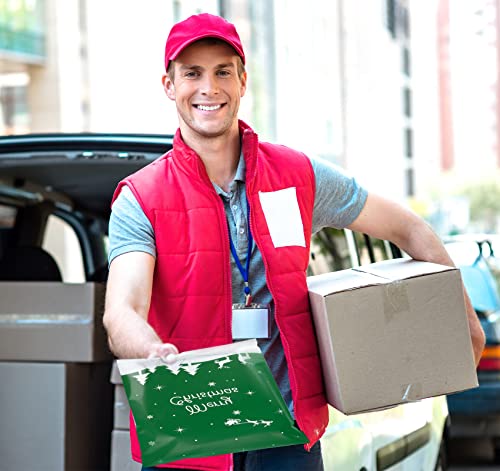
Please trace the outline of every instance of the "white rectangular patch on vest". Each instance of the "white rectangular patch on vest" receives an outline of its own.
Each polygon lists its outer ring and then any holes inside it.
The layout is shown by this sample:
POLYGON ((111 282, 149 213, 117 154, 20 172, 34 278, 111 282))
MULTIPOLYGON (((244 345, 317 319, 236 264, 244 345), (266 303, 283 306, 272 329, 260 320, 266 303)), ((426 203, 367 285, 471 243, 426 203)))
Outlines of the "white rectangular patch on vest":
POLYGON ((271 237, 273 244, 276 248, 290 246, 300 246, 305 247, 304 230, 298 202, 297 198, 296 187, 291 187, 286 189, 270 192, 259 192, 259 198, 271 237))

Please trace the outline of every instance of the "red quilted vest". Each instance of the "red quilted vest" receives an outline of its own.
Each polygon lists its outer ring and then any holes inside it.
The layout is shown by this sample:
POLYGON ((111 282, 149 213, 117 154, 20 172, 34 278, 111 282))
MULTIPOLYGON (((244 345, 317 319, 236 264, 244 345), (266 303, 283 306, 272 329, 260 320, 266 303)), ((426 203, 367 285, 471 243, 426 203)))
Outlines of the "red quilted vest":
MULTIPOLYGON (((150 310, 148 320, 163 341, 175 344, 182 351, 208 347, 232 342, 231 327, 231 311, 232 301, 229 240, 225 211, 221 199, 216 193, 201 160, 195 152, 185 145, 178 130, 174 140, 174 149, 121 182, 116 189, 114 199, 118 195, 122 186, 126 185, 131 189, 152 225, 155 235, 157 254, 150 310)), ((306 281, 306 271, 309 259, 315 184, 313 171, 309 160, 302 154, 282 146, 258 142, 257 136, 247 125, 240 121, 240 131, 246 167, 246 191, 251 210, 250 226, 255 241, 262 254, 265 266, 267 283, 275 304, 275 317, 279 328, 288 365, 296 422, 311 441, 305 446, 308 450, 322 435, 328 422, 328 412, 324 395, 318 352, 311 319, 306 281), (306 247, 294 246, 274 247, 260 203, 259 192, 271 192, 295 186, 303 225, 306 247)), ((225 471, 232 470, 232 454, 213 457, 190 459, 173 462, 163 467, 225 471)), ((132 457, 140 462, 140 451, 134 425, 131 419, 132 457)))

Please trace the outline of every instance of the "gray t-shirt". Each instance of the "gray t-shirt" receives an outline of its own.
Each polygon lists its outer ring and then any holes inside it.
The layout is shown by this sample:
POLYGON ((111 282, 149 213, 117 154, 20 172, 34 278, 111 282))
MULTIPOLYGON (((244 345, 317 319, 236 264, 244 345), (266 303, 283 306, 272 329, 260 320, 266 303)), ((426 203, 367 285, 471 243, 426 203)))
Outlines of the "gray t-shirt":
MULTIPOLYGON (((344 228, 355 220, 365 204, 367 193, 355 180, 335 165, 327 161, 315 158, 311 160, 315 178, 316 188, 313 215, 313 234, 324 227, 344 228)), ((109 264, 116 256, 133 251, 140 251, 156 256, 154 232, 150 222, 129 188, 125 186, 113 204, 109 227, 109 264)), ((252 301, 261 304, 269 304, 272 317, 270 338, 258 342, 289 409, 293 414, 293 406, 286 362, 278 328, 274 319, 274 304, 266 283, 264 266, 259 249, 254 244, 250 261, 249 280, 252 296, 252 301)), ((248 232, 247 209, 245 186, 245 162, 241 155, 235 177, 227 193, 214 183, 214 188, 223 201, 231 236, 241 263, 245 267, 248 248, 248 232)), ((233 303, 244 303, 243 280, 240 271, 231 255, 232 285, 233 303)))

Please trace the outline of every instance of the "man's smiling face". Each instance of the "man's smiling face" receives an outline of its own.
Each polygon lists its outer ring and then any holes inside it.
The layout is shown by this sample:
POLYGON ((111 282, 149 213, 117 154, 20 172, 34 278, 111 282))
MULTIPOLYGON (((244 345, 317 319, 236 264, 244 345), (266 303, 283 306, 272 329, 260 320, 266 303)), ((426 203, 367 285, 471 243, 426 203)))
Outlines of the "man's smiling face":
POLYGON ((174 62, 174 72, 172 80, 168 75, 164 77, 164 86, 168 97, 176 102, 177 111, 179 116, 181 132, 186 142, 192 139, 214 138, 226 135, 230 136, 234 132, 238 133, 238 126, 237 117, 240 101, 246 90, 246 72, 239 74, 239 58, 233 48, 222 42, 201 41, 192 44, 184 49, 174 62))

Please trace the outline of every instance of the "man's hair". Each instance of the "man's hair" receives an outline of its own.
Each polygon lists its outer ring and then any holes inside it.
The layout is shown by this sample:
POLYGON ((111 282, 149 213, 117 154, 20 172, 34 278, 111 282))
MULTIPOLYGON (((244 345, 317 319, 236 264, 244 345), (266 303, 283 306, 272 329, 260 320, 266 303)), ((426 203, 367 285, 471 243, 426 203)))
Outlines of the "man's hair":
MULTIPOLYGON (((217 38, 204 38, 197 41, 192 44, 196 44, 217 45, 222 44, 231 46, 226 42, 217 38)), ((240 79, 241 79, 246 70, 242 58, 237 54, 237 72, 240 79)), ((167 73, 170 79, 173 83, 175 76, 175 68, 174 64, 175 60, 171 60, 169 64, 167 69, 167 73)))

